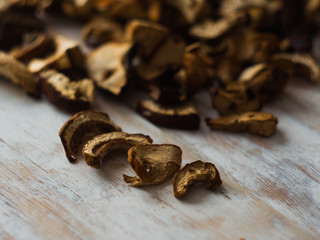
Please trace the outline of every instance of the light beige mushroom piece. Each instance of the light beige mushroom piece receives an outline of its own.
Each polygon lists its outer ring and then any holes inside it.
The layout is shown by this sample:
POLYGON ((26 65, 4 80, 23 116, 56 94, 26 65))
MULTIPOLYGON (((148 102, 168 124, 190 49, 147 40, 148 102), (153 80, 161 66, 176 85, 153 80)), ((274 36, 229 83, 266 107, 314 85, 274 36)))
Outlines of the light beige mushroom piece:
POLYGON ((36 58, 31 61, 28 65, 28 70, 34 73, 37 73, 43 70, 51 68, 58 70, 64 70, 74 68, 79 68, 83 67, 84 61, 84 57, 79 47, 79 43, 69 38, 59 35, 53 37, 55 47, 55 51, 51 54, 43 58, 36 58))
POLYGON ((10 80, 14 83, 22 86, 27 93, 34 96, 39 96, 39 90, 37 82, 33 74, 26 68, 24 64, 7 54, 3 52, 0 52, 0 76, 6 78, 10 80))

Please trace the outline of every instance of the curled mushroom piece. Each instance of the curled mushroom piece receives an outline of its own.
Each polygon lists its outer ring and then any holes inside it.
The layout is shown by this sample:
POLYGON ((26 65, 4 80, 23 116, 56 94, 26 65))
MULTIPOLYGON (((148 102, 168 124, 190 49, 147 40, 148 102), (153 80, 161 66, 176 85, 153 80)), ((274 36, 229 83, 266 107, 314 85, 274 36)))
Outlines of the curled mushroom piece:
POLYGON ((278 122, 277 118, 272 115, 268 113, 254 112, 249 112, 241 114, 232 115, 215 119, 206 119, 207 125, 213 130, 218 130, 234 132, 240 132, 247 131, 253 134, 256 134, 264 137, 268 137, 274 134, 278 122))
POLYGON ((156 103, 151 100, 144 100, 139 103, 138 108, 138 112, 147 119, 151 122, 157 125, 166 127, 170 128, 190 130, 195 130, 199 129, 200 123, 200 119, 198 114, 196 110, 191 103, 184 103, 180 105, 173 107, 166 107, 156 103))
POLYGON ((33 74, 28 71, 24 64, 7 54, 3 52, 0 52, 0 76, 9 79, 14 83, 22 86, 27 93, 33 96, 39 97, 38 96, 40 95, 39 90, 39 88, 36 80, 33 74))
POLYGON ((106 42, 111 41, 116 41, 121 39, 122 35, 122 26, 117 23, 108 19, 100 17, 96 17, 89 22, 83 27, 82 34, 82 38, 86 44, 90 45, 91 46, 98 46, 106 42))
POLYGON ((28 65, 28 70, 34 73, 37 73, 43 70, 51 68, 59 70, 63 70, 75 68, 82 68, 84 63, 84 57, 79 47, 79 44, 75 41, 66 37, 59 35, 55 35, 53 39, 55 47, 55 52, 51 53, 43 58, 34 58, 28 65))
POLYGON ((316 83, 319 81, 320 77, 320 69, 314 58, 309 54, 305 53, 295 53, 291 54, 285 53, 274 54, 271 60, 274 66, 284 71, 291 75, 296 75, 304 77, 311 82, 316 83))
POLYGON ((101 168, 103 158, 111 151, 117 149, 123 149, 127 150, 132 147, 141 144, 150 144, 154 141, 150 137, 142 134, 130 134, 123 132, 110 132, 112 133, 107 133, 96 136, 87 142, 84 146, 82 152, 85 159, 88 165, 95 168, 101 168))
POLYGON ((173 186, 174 193, 175 197, 179 198, 186 194, 188 187, 197 182, 204 182, 207 189, 214 189, 221 185, 222 183, 219 172, 214 164, 207 162, 203 162, 199 160, 186 165, 178 171, 174 179, 173 186))
POLYGON ((115 95, 120 95, 127 84, 128 79, 127 78, 126 70, 124 64, 128 60, 126 60, 133 45, 130 43, 111 42, 102 45, 90 53, 87 58, 87 63, 86 63, 89 75, 95 82, 99 88, 106 90, 115 95))
POLYGON ((69 161, 72 162, 76 161, 77 157, 77 153, 82 143, 83 138, 87 138, 91 137, 104 133, 112 132, 121 131, 121 128, 111 121, 108 115, 105 113, 93 110, 87 110, 76 114, 72 117, 64 124, 60 130, 59 135, 69 161))
POLYGON ((94 99, 94 95, 95 87, 93 81, 90 79, 83 79, 79 81, 72 81, 66 76, 54 70, 47 70, 39 73, 40 82, 42 91, 46 95, 50 102, 59 107, 68 111, 79 111, 87 109, 91 107, 94 99))
POLYGON ((181 149, 177 146, 169 144, 157 145, 147 144, 149 145, 138 145, 132 148, 128 152, 128 160, 135 172, 137 173, 138 177, 131 177, 124 174, 124 181, 136 187, 141 186, 153 185, 158 184, 164 182, 169 179, 172 175, 180 169, 182 158, 182 153, 181 149))

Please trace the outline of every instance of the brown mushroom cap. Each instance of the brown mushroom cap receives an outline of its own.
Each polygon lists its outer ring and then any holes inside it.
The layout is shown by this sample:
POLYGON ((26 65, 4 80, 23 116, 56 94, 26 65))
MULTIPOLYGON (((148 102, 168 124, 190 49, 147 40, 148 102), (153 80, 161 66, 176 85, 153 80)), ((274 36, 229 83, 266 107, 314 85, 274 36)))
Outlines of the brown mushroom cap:
POLYGON ((93 137, 100 134, 110 132, 121 131, 121 128, 111 121, 107 114, 99 111, 91 110, 87 110, 76 114, 72 117, 64 124, 60 130, 59 135, 69 161, 72 162, 76 161, 77 157, 77 153, 82 143, 83 137, 93 137))
POLYGON ((219 172, 218 171, 214 164, 207 162, 203 162, 199 160, 186 165, 178 171, 174 179, 173 186, 174 193, 175 197, 179 198, 183 196, 187 191, 189 186, 196 182, 204 182, 207 189, 214 189, 221 185, 222 183, 219 172))
POLYGON ((36 80, 33 74, 28 71, 24 64, 7 54, 3 52, 0 52, 0 76, 9 79, 14 83, 22 86, 27 93, 34 96, 38 96, 40 95, 39 90, 39 88, 36 80))
POLYGON ((84 146, 82 152, 85 159, 88 165, 95 168, 101 168, 103 158, 110 152, 115 149, 124 149, 128 150, 130 148, 139 144, 151 144, 153 141, 149 136, 141 134, 130 134, 123 132, 110 132, 112 133, 107 133, 96 136, 87 142, 84 146))
POLYGON ((72 81, 65 75, 54 70, 47 70, 40 73, 39 76, 42 90, 49 100, 51 102, 59 107, 68 111, 79 111, 87 109, 91 107, 93 103, 95 87, 93 81, 90 79, 83 79, 79 81, 72 81))
POLYGON ((280 54, 276 54, 272 57, 271 61, 274 66, 291 75, 296 75, 305 77, 305 78, 311 82, 315 83, 319 81, 320 77, 320 69, 317 63, 311 54, 305 53, 295 53, 291 54, 285 53, 278 53, 280 54))
POLYGON ((144 186, 158 184, 164 182, 169 179, 172 175, 180 169, 182 158, 182 153, 181 149, 177 146, 169 144, 157 145, 147 144, 149 145, 138 145, 131 148, 128 152, 128 160, 135 172, 137 173, 138 177, 131 177, 123 174, 124 181, 136 187, 140 186, 144 186))
POLYGON ((199 129, 200 123, 200 119, 198 114, 196 110, 191 103, 184 103, 180 105, 173 107, 166 107, 156 103, 151 100, 145 100, 139 102, 138 108, 138 112, 147 119, 151 122, 157 125, 172 128, 190 130, 195 130, 199 129))
POLYGON ((51 68, 59 70, 64 70, 72 68, 82 68, 84 63, 84 57, 81 51, 77 42, 66 37, 59 35, 53 36, 55 47, 55 51, 51 54, 43 58, 36 58, 31 61, 28 65, 29 71, 36 73, 46 69, 51 68))
POLYGON ((100 47, 94 50, 88 55, 86 64, 87 66, 89 76, 94 80, 98 87, 108 91, 115 95, 119 95, 127 84, 126 70, 123 64, 124 60, 129 52, 133 45, 130 43, 125 42, 123 43, 114 42, 110 42, 100 46, 100 47))
POLYGON ((276 117, 271 114, 267 113, 255 112, 248 112, 246 113, 240 114, 227 116, 214 119, 206 119, 207 125, 213 130, 218 130, 234 132, 240 132, 245 131, 265 137, 269 137, 275 132, 278 121, 276 117))

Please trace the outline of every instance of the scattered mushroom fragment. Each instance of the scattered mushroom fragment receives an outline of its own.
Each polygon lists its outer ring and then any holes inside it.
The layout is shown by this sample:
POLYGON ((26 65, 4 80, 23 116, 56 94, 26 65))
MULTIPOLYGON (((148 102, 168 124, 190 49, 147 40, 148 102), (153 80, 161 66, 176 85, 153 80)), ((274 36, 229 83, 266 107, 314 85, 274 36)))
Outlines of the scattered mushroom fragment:
POLYGON ((174 179, 173 186, 174 194, 176 198, 179 198, 186 194, 188 187, 197 182, 204 182, 207 189, 214 189, 220 186, 222 183, 219 172, 214 164, 207 162, 203 162, 199 160, 186 165, 178 171, 174 179))
POLYGON ((82 152, 85 159, 88 165, 95 168, 101 168, 103 158, 111 151, 117 149, 124 149, 128 151, 131 147, 141 144, 152 144, 153 140, 149 136, 141 134, 130 134, 123 132, 110 132, 112 133, 107 133, 96 136, 87 142, 84 146, 82 152))
POLYGON ((311 55, 307 53, 295 53, 291 54, 285 53, 280 53, 273 55, 273 56, 271 60, 272 64, 278 68, 291 75, 296 75, 304 77, 309 81, 313 83, 317 83, 319 81, 320 77, 320 70, 319 66, 311 55))
POLYGON ((185 103, 178 105, 174 107, 166 107, 156 103, 151 100, 144 100, 139 103, 138 108, 138 112, 147 119, 151 122, 159 126, 178 129, 193 130, 198 130, 200 125, 200 119, 198 114, 196 110, 191 103, 185 103))
POLYGON ((126 70, 124 65, 127 60, 129 53, 133 46, 131 43, 123 42, 124 43, 116 42, 110 42, 100 46, 100 47, 94 50, 88 55, 86 64, 89 76, 94 80, 98 87, 108 91, 115 95, 120 95, 126 86, 128 82, 126 70))
POLYGON ((121 128, 111 121, 107 114, 99 111, 91 110, 87 110, 76 114, 72 117, 64 124, 60 130, 59 135, 69 161, 72 162, 76 161, 77 157, 77 153, 81 145, 84 138, 93 137, 100 134, 105 133, 112 132, 121 131, 121 128))
POLYGON ((147 144, 149 145, 138 145, 131 148, 128 152, 128 160, 130 164, 138 176, 139 177, 132 177, 125 175, 123 175, 125 182, 129 183, 133 186, 137 187, 142 186, 153 185, 165 182, 176 172, 180 169, 182 158, 182 153, 181 149, 177 146, 169 144, 157 145, 147 144))
POLYGON ((95 87, 93 81, 90 79, 83 79, 79 81, 72 81, 65 75, 54 70, 47 70, 40 73, 39 75, 42 92, 46 95, 50 102, 59 107, 68 111, 79 111, 87 109, 91 107, 93 103, 95 87))
POLYGON ((122 37, 122 26, 117 23, 108 19, 100 17, 96 17, 89 22, 83 27, 82 34, 82 38, 86 44, 87 44, 91 46, 98 46, 106 42, 111 41, 117 41, 121 39, 122 37))
POLYGON ((277 118, 272 115, 268 113, 254 112, 249 112, 241 114, 232 115, 215 119, 206 119, 207 125, 213 130, 218 130, 234 132, 240 132, 247 131, 253 134, 256 134, 264 137, 268 137, 274 134, 278 122, 277 118))
POLYGON ((23 63, 15 59, 9 55, 3 52, 0 52, 0 76, 9 79, 14 83, 22 86, 27 93, 33 96, 37 97, 40 95, 38 83, 37 83, 36 79, 32 73, 30 73, 23 63))
POLYGON ((30 72, 37 73, 45 69, 52 68, 58 70, 64 70, 73 68, 78 69, 82 68, 84 63, 84 57, 79 47, 79 43, 69 38, 59 35, 53 36, 55 47, 55 51, 47 56, 43 58, 35 58, 28 64, 28 68, 30 72))

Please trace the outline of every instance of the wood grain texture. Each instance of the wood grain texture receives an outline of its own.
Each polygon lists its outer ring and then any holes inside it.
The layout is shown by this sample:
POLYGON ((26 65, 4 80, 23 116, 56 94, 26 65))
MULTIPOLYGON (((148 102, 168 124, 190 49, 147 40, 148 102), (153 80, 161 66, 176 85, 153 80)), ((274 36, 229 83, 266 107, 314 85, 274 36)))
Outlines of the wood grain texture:
MULTIPOLYGON (((199 159, 214 163, 219 170, 223 181, 223 186, 214 192, 199 188, 193 187, 181 201, 173 197, 172 180, 158 186, 139 188, 131 187, 122 180, 122 174, 134 175, 127 161, 125 153, 112 153, 106 157, 102 169, 98 170, 88 167, 81 156, 76 164, 69 163, 66 157, 58 135, 59 129, 70 116, 54 107, 45 99, 35 100, 24 94, 23 90, 7 81, 0 79, 0 239, 151 239, 247 239, 320 239, 320 107, 320 87, 298 80, 290 82, 285 93, 275 101, 265 106, 264 110, 274 114, 280 119, 276 134, 270 138, 263 138, 245 133, 237 134, 210 131, 202 120, 200 131, 193 132, 172 130, 156 127, 135 113, 134 109, 137 97, 114 100, 98 94, 94 107, 105 112, 127 132, 148 134, 153 138, 155 143, 170 143, 179 145, 183 151, 183 165, 199 159)), ((202 117, 213 117, 218 114, 211 108, 208 95, 204 92, 195 97, 196 106, 202 117)))

